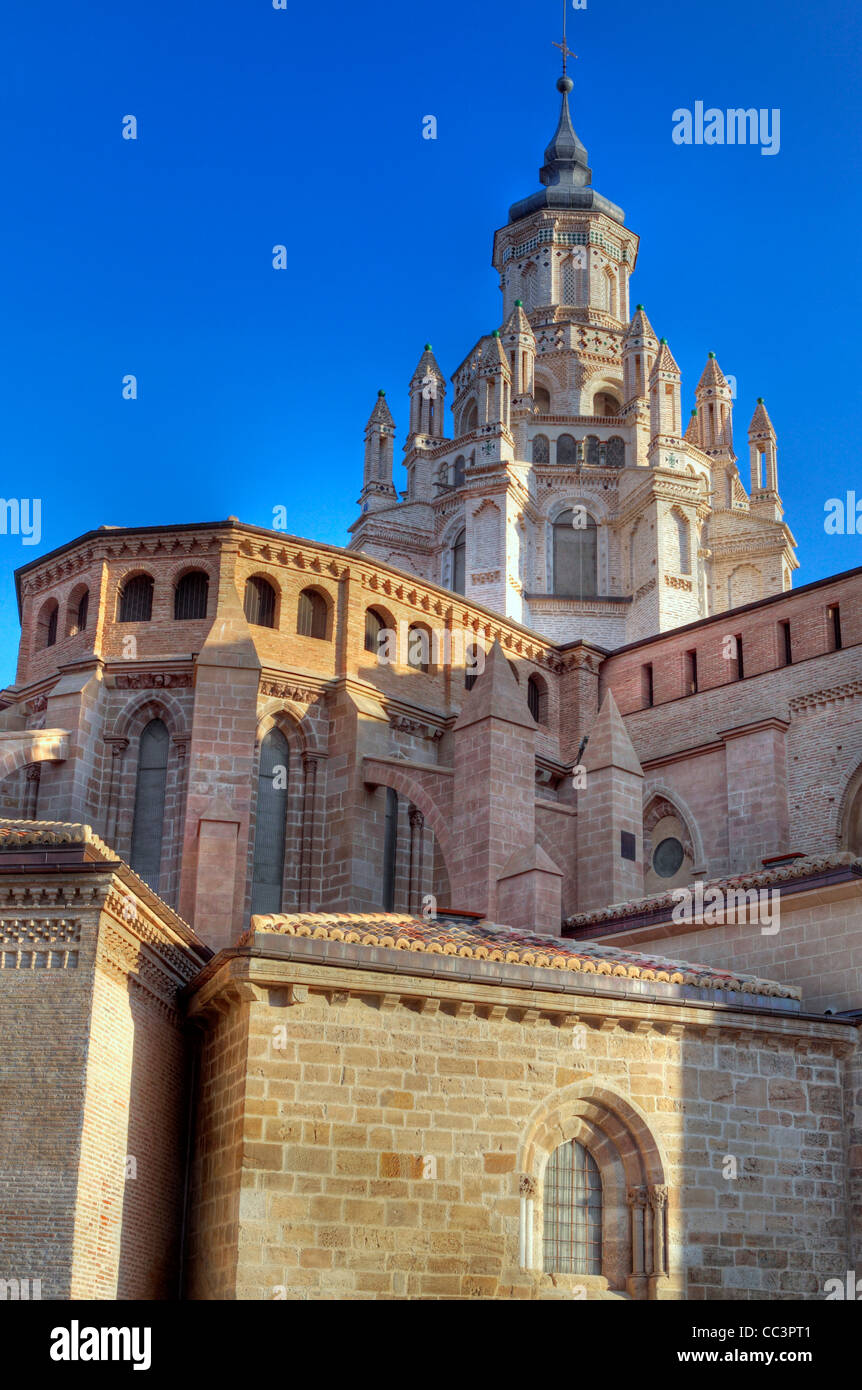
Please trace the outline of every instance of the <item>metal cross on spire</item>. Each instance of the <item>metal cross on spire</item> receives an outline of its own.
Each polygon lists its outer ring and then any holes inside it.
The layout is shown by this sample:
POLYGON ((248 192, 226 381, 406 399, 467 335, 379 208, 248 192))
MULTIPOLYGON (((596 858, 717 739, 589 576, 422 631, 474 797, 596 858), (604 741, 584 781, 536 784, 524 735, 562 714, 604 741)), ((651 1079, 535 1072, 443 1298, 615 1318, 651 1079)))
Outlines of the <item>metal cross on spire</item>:
POLYGON ((567 76, 567 58, 572 57, 576 59, 578 55, 567 47, 566 36, 567 4, 569 0, 563 0, 563 35, 562 44, 553 40, 553 46, 560 48, 562 53, 563 65, 563 76, 567 76))

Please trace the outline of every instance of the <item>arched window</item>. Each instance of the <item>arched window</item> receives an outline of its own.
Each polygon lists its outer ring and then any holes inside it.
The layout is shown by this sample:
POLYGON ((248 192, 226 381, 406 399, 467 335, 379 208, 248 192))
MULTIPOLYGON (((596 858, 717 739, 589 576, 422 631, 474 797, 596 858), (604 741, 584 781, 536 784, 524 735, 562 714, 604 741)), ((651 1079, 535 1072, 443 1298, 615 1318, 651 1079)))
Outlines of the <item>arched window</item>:
POLYGON ((118 622, 129 622, 150 621, 152 613, 154 582, 149 574, 138 574, 123 582, 119 601, 118 622))
POLYGON ((168 730, 160 719, 153 719, 143 730, 140 736, 135 802, 129 862, 132 868, 155 891, 159 890, 169 742, 168 730))
POLYGON ((586 437, 585 446, 586 462, 588 466, 599 466, 601 461, 600 456, 600 443, 597 436, 591 435, 586 437))
POLYGON ((430 669, 430 635, 428 629, 419 625, 409 627, 408 633, 407 654, 407 664, 413 669, 427 673, 430 669))
POLYGON ((570 306, 581 304, 581 297, 579 292, 580 284, 580 269, 573 256, 569 256, 561 263, 560 274, 560 281, 561 303, 570 306))
POLYGON ((588 1275, 600 1275, 602 1270, 602 1183, 597 1164, 590 1153, 580 1144, 573 1140, 558 1147, 550 1156, 545 1173, 543 1210, 544 1230, 544 1271, 588 1275))
POLYGON ((619 405, 615 397, 608 392, 598 392, 594 399, 592 413, 595 416, 617 416, 619 412, 619 405))
POLYGON ((522 275, 522 296, 525 311, 529 312, 538 304, 539 284, 539 279, 537 266, 531 262, 525 268, 522 275))
POLYGON ((557 464, 566 467, 572 467, 576 466, 577 460, 577 447, 574 438, 568 434, 563 434, 558 437, 557 444, 557 464))
POLYGON ((532 463, 538 465, 548 465, 550 456, 548 437, 542 434, 538 434, 533 438, 532 445, 532 463))
POLYGON ((86 630, 88 618, 89 590, 85 590, 79 599, 75 617, 75 630, 77 634, 86 630))
POLYGON ((478 409, 477 402, 473 399, 465 409, 462 421, 461 433, 466 434, 476 429, 478 425, 478 409))
POLYGON ((541 677, 532 674, 529 679, 527 688, 528 702, 528 707, 532 716, 537 723, 541 725, 547 724, 547 686, 541 677))
POLYGON ((180 578, 176 586, 174 596, 174 620, 187 620, 205 618, 207 614, 209 579, 205 571, 191 571, 180 578))
POLYGON ((398 819, 398 796, 393 789, 387 787, 385 805, 383 863, 382 905, 384 912, 394 912, 398 819))
POLYGON ((608 466, 617 467, 623 467, 625 464, 625 442, 620 436, 614 436, 608 440, 606 460, 608 466))
POLYGON ((381 634, 387 629, 387 621, 375 608, 367 608, 365 618, 365 625, 364 648, 367 652, 372 652, 375 656, 379 654, 381 634))
POLYGON ((597 525, 595 519, 581 509, 576 513, 569 509, 558 517, 553 526, 554 591, 556 595, 580 598, 597 596, 598 591, 597 554, 597 525), (575 520, 586 524, 576 526, 575 520))
POLYGON ((260 754, 255 829, 251 905, 251 915, 281 912, 285 851, 285 831, 288 789, 289 749, 286 736, 274 726, 262 740, 260 754))
POLYGON ((84 631, 87 625, 89 600, 89 592, 86 585, 81 584, 75 587, 68 596, 66 612, 66 636, 73 637, 84 631))
POLYGON ((464 595, 466 591, 466 530, 462 529, 456 537, 452 547, 452 590, 456 593, 464 595))
POLYGON ((465 485, 465 460, 463 455, 459 455, 454 461, 452 479, 452 487, 459 488, 465 485))
POLYGON ((551 410, 551 400, 550 391, 544 386, 537 385, 534 390, 534 404, 536 411, 540 414, 550 414, 551 410))
POLYGON ((327 635, 328 608, 325 600, 320 593, 312 589, 304 589, 299 596, 297 614, 297 634, 325 641, 327 635))
POLYGON ((675 528, 679 559, 679 574, 686 575, 691 572, 691 561, 690 528, 687 518, 680 512, 675 509, 671 513, 673 523, 675 528))
POLYGON ((57 638, 59 606, 57 600, 52 600, 43 608, 38 627, 41 629, 42 641, 41 645, 47 648, 56 644, 57 638))
POLYGON ((244 611, 249 624, 270 628, 275 628, 276 593, 269 581, 260 576, 253 576, 246 581, 244 597, 244 611))

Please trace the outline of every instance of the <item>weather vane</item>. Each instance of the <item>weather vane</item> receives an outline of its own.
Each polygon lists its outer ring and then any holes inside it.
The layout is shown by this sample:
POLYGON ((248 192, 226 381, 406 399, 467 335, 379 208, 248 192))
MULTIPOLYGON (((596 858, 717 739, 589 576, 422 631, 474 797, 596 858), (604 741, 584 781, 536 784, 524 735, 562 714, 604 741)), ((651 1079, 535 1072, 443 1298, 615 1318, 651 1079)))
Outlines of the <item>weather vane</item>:
POLYGON ((567 58, 570 57, 577 59, 578 55, 567 47, 566 36, 567 0, 563 0, 563 35, 562 44, 554 41, 552 45, 561 49, 563 62, 563 76, 567 76, 567 58))

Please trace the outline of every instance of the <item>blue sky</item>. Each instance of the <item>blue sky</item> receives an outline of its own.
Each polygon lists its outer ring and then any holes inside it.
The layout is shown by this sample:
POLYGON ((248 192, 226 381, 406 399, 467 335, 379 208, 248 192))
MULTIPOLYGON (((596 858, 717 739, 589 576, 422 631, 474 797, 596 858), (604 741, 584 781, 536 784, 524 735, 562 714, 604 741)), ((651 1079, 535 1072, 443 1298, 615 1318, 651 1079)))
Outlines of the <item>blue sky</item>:
MULTIPOLYGON (((385 386, 403 444, 407 384, 426 340, 448 376, 480 334, 500 324, 500 299, 490 261, 492 236, 512 201, 536 189, 543 151, 556 123, 561 2, 384 4, 272 7, 272 0, 71 4, 12 1, 5 9, 0 111, 5 212, 0 229, 4 274, 0 390, 3 496, 42 498, 40 545, 0 534, 0 685, 13 679, 18 632, 12 570, 92 527, 239 518, 263 526, 283 504, 293 532, 342 545, 361 484, 363 429, 379 388, 385 386), (290 269, 272 270, 272 246, 288 246, 290 269), (138 400, 122 400, 122 378, 138 377, 138 400), (422 117, 437 117, 438 140, 422 140, 422 117), (122 139, 122 117, 137 117, 138 140, 122 139)), ((737 380, 736 447, 748 483, 747 428, 757 395, 764 396, 779 435, 780 481, 788 520, 800 544, 799 584, 862 563, 861 538, 824 533, 824 500, 862 485, 854 464, 860 344, 856 231, 860 208, 860 7, 795 0, 729 0, 718 8, 660 0, 587 0, 586 10, 569 10, 569 42, 576 52, 572 117, 590 155, 595 187, 623 207, 642 244, 632 289, 681 365, 686 411, 709 349, 737 380), (781 149, 773 158, 749 146, 679 146, 671 139, 673 111, 702 99, 706 106, 780 108, 781 149)))

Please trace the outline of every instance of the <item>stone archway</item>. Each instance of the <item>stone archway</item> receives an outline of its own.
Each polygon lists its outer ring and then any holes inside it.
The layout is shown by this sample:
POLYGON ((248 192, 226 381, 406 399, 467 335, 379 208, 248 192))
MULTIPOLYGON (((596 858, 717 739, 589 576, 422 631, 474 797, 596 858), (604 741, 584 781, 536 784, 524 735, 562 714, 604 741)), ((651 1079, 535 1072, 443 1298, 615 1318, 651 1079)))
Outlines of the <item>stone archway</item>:
POLYGON ((645 1116, 631 1101, 586 1079, 551 1095, 535 1109, 527 1124, 518 1157, 519 1187, 523 1199, 521 1248, 528 1268, 537 1266, 537 1261, 529 1262, 529 1252, 542 1244, 544 1180, 549 1158, 556 1149, 574 1139, 594 1158, 602 1178, 604 1239, 601 1284, 639 1299, 656 1297, 657 1283, 668 1276, 667 1190, 664 1161, 645 1116))
POLYGON ((0 781, 32 763, 64 761, 68 759, 70 734, 66 730, 55 729, 51 730, 0 732, 0 781))

